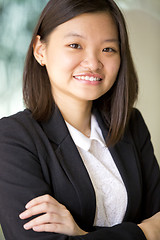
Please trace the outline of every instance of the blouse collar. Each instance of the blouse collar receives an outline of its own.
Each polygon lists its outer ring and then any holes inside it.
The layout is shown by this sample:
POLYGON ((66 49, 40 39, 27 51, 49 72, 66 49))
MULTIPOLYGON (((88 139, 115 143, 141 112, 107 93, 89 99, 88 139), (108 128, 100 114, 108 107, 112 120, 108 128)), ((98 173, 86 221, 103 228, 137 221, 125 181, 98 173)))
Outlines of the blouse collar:
POLYGON ((106 144, 104 139, 100 128, 94 115, 92 115, 91 118, 91 132, 90 137, 85 136, 85 135, 71 125, 67 122, 66 123, 67 126, 73 140, 76 145, 77 146, 87 151, 89 151, 91 144, 92 140, 97 140, 102 146, 106 146, 106 144))

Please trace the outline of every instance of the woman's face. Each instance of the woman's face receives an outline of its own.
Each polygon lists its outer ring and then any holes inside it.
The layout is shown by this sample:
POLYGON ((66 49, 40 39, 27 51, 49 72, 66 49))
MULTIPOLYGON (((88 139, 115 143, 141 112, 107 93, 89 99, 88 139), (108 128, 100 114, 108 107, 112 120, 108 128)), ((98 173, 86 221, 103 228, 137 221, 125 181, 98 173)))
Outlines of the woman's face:
POLYGON ((96 99, 103 95, 111 88, 115 81, 120 67, 120 55, 118 33, 117 28, 111 16, 105 12, 101 12, 97 13, 89 13, 80 15, 58 26, 50 35, 46 45, 42 47, 42 52, 43 62, 46 66, 50 81, 54 98, 56 102, 61 101, 67 101, 67 99, 79 101, 91 101, 96 99))

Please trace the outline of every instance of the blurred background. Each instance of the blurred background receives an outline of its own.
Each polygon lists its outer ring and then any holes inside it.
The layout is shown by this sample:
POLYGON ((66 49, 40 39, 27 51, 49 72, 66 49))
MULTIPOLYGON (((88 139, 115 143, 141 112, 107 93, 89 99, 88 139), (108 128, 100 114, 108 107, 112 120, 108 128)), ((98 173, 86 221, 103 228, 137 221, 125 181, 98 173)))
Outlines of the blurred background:
MULTIPOLYGON (((135 64, 139 78, 140 89, 139 98, 136 104, 136 106, 142 113, 150 131, 155 151, 155 154, 160 164, 160 92, 160 13, 160 0, 115 0, 124 14, 127 24, 131 48, 135 64)), ((29 45, 34 27, 37 22, 39 14, 48 1, 49 0, 0 0, 0 118, 16 113, 16 112, 24 109, 22 97, 22 76, 25 56, 29 45)), ((0 230, 0 240, 4 240, 0 230)))

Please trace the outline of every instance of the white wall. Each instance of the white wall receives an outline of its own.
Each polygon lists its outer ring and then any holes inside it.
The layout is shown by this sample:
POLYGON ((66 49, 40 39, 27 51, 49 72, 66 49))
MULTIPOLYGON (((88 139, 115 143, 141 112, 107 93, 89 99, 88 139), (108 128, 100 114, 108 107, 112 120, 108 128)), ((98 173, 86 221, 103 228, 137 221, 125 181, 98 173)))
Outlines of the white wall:
MULTIPOLYGON (((127 22, 129 34, 132 53, 133 53, 133 57, 138 74, 139 78, 140 90, 138 102, 136 105, 141 111, 144 117, 150 131, 155 151, 155 154, 160 164, 160 101, 160 19, 146 11, 138 9, 136 10, 125 10, 124 14, 127 22)), ((160 7, 159 10, 160 13, 160 7)))

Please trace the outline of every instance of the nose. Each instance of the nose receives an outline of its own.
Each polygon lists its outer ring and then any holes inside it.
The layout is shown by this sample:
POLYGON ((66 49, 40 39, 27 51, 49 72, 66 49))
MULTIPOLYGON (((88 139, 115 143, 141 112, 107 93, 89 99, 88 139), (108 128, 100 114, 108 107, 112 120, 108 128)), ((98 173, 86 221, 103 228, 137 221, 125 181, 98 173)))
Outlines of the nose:
POLYGON ((93 71, 101 70, 103 66, 102 62, 100 60, 96 54, 92 53, 88 53, 84 58, 84 59, 81 63, 81 65, 82 67, 90 70, 93 71))

